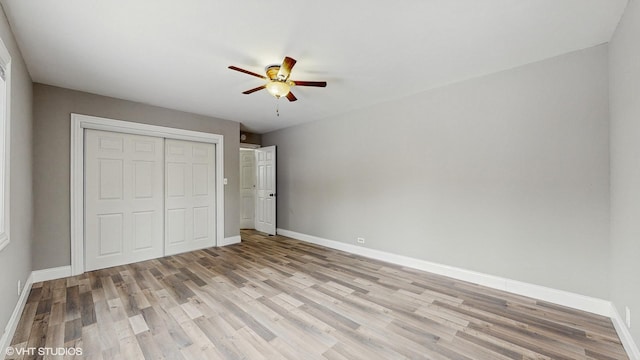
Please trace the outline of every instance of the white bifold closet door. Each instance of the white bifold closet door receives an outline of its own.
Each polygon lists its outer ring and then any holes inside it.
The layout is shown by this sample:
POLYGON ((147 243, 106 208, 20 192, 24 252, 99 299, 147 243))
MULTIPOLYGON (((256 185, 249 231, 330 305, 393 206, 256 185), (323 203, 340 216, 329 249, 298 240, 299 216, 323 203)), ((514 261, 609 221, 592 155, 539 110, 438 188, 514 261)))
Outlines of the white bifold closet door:
POLYGON ((165 139, 165 171, 166 175, 165 198, 165 255, 169 255, 214 246, 216 230, 215 225, 216 212, 215 203, 215 145, 206 143, 167 139, 165 139))
POLYGON ((146 260, 216 245, 215 170, 215 145, 211 144, 94 130, 85 130, 85 270, 89 271, 146 260))
POLYGON ((163 202, 164 182, 163 139, 159 138, 93 130, 85 130, 85 267, 87 271, 140 261, 163 256, 164 209, 163 202))

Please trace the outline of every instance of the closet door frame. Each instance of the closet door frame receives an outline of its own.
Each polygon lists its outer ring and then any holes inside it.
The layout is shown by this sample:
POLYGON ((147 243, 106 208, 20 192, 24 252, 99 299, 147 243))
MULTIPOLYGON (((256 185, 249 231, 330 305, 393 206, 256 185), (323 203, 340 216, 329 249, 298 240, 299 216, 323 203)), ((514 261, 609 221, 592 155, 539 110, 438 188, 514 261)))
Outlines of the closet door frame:
POLYGON ((150 136, 215 144, 216 148, 215 158, 216 162, 215 167, 216 225, 216 247, 224 243, 224 136, 222 135, 137 123, 72 113, 71 117, 70 182, 70 202, 71 212, 70 216, 71 234, 71 269, 72 275, 79 275, 85 271, 84 252, 84 129, 90 129, 117 132, 129 134, 150 136))

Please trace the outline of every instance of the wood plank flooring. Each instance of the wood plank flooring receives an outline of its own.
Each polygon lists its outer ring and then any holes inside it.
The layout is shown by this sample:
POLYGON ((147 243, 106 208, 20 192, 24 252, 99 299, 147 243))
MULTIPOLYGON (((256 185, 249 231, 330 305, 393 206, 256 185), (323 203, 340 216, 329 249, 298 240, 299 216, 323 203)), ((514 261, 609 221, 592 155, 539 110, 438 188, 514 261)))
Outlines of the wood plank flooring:
MULTIPOLYGON (((402 359, 628 359, 609 319, 520 296, 514 295, 301 242, 281 236, 267 237, 253 231, 242 231, 242 244, 214 248, 86 273, 79 276, 34 284, 12 343, 12 348, 82 348, 82 355, 75 358, 102 359, 402 359)), ((7 359, 42 358, 36 355, 14 355, 7 359)), ((43 358, 73 358, 49 356, 43 358)))

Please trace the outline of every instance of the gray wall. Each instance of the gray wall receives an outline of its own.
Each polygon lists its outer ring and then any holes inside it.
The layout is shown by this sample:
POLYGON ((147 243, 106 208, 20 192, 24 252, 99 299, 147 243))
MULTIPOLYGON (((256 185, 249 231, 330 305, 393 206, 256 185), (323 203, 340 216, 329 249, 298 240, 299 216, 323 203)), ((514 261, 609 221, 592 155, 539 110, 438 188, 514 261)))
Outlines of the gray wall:
POLYGON ((31 271, 31 251, 33 216, 32 176, 32 131, 33 127, 31 78, 28 73, 20 52, 17 46, 3 11, 0 11, 0 35, 12 58, 11 111, 11 130, 10 137, 11 141, 10 182, 11 198, 10 215, 10 243, 0 254, 0 334, 4 332, 5 327, 17 302, 17 281, 20 280, 24 283, 31 271))
POLYGON ((239 123, 218 119, 112 98, 40 84, 33 84, 33 105, 35 122, 34 139, 34 174, 35 220, 33 262, 34 270, 70 265, 70 207, 69 203, 70 151, 70 114, 75 113, 218 134, 224 135, 224 171, 229 184, 225 186, 225 237, 239 235, 239 123))
POLYGON ((609 207, 608 48, 602 45, 514 69, 429 91, 324 120, 293 127, 263 135, 263 146, 278 145, 278 227, 356 245, 356 237, 365 237, 367 247, 605 299, 609 298, 609 207))
POLYGON ((611 108, 611 246, 612 250, 611 271, 611 298, 624 320, 626 305, 632 310, 632 325, 631 332, 636 344, 640 345, 640 86, 640 3, 636 0, 631 0, 628 5, 627 9, 610 45, 610 86, 611 108))

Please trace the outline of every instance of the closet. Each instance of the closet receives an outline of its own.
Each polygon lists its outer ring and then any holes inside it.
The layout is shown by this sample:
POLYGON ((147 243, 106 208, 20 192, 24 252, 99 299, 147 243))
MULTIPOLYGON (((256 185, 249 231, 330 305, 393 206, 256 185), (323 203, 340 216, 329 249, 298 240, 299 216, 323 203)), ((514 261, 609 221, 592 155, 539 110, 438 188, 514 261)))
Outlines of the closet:
POLYGON ((90 129, 84 129, 84 175, 85 271, 92 270, 136 262, 209 247, 216 246, 216 144, 90 129))

